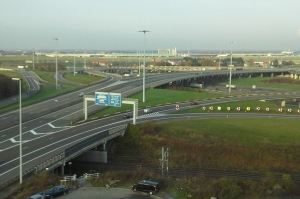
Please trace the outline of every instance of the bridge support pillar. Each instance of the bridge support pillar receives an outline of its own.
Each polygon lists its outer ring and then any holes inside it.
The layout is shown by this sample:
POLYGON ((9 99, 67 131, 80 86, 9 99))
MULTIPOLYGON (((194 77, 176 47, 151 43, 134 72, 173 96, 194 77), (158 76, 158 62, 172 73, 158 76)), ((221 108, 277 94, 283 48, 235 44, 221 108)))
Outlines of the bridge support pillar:
POLYGON ((250 73, 249 76, 250 79, 252 77, 250 73))
POLYGON ((281 106, 285 106, 286 105, 286 101, 284 100, 281 101, 281 106))
POLYGON ((64 176, 64 169, 66 162, 65 164, 65 160, 63 160, 63 164, 61 166, 61 176, 64 176))
POLYGON ((274 77, 274 73, 271 73, 271 77, 274 77))
POLYGON ((263 77, 263 73, 262 72, 260 76, 263 77))

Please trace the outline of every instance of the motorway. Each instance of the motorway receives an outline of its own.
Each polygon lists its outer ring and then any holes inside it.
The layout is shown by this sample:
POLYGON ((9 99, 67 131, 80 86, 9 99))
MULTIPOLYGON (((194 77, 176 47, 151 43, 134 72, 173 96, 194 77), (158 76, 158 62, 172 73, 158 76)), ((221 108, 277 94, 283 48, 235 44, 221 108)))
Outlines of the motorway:
MULTIPOLYGON (((75 92, 52 99, 24 108, 22 112, 25 118, 34 118, 22 124, 23 138, 23 171, 28 170, 60 153, 70 146, 107 129, 124 124, 131 123, 131 119, 123 120, 120 115, 109 116, 105 118, 74 126, 67 126, 70 122, 83 117, 82 103, 83 99, 78 96, 79 92, 75 92), (52 111, 56 107, 60 109, 56 111, 52 111), (76 103, 79 99, 80 103, 76 103), (61 109, 58 107, 66 107, 61 109), (44 115, 41 113, 48 113, 44 115)), ((18 177, 19 167, 19 126, 13 126, 0 131, 0 185, 13 178, 18 177)), ((121 80, 119 76, 113 75, 108 75, 106 80, 83 90, 87 94, 92 94, 97 91, 122 93, 122 97, 129 96, 141 90, 142 86, 142 78, 136 78, 125 80, 121 80)), ((142 122, 150 119, 157 120, 171 119, 183 117, 194 117, 207 116, 199 114, 169 115, 167 113, 175 110, 175 105, 171 105, 164 106, 159 106, 152 108, 154 112, 148 115, 144 115, 140 109, 137 122, 142 122)), ((147 87, 154 87, 168 82, 191 77, 201 76, 203 74, 189 73, 168 73, 159 75, 151 76, 146 78, 147 87)), ((2 126, 13 121, 18 121, 18 111, 14 111, 0 116, 0 125, 2 126)), ((237 101, 245 99, 245 96, 215 99, 201 101, 201 106, 228 101, 237 101)), ((271 95, 265 96, 247 96, 247 99, 263 99, 275 97, 271 95)), ((89 103, 89 111, 94 111, 102 108, 93 103, 89 103)), ((299 96, 297 93, 282 93, 280 96, 294 97, 299 96)), ((180 108, 191 108, 190 102, 180 104, 180 108)), ((276 117, 276 115, 254 115, 262 117, 276 117)), ((211 72, 207 71, 206 74, 224 72, 222 71, 215 71, 211 72)), ((223 116, 221 115, 208 115, 211 116, 223 116)), ((297 116, 289 116, 297 118, 297 116)))
MULTIPOLYGON (((26 99, 32 96, 33 96, 39 91, 40 87, 39 83, 41 79, 34 73, 30 71, 20 70, 17 71, 17 72, 24 77, 24 78, 28 85, 28 89, 27 91, 22 93, 22 100, 26 99)), ((19 101, 19 97, 17 96, 13 96, 1 101, 0 102, 0 108, 3 107, 10 105, 19 101)))
MULTIPOLYGON (((90 136, 101 131, 112 127, 115 125, 112 121, 120 120, 120 116, 104 119, 92 129, 90 125, 81 125, 74 127, 69 127, 68 124, 73 121, 83 117, 83 98, 78 96, 78 92, 64 95, 47 101, 23 108, 22 111, 23 118, 35 118, 22 123, 23 147, 23 167, 25 171, 58 154, 73 143, 88 135, 90 136), (56 111, 56 107, 66 107, 56 111), (43 116, 42 113, 48 113, 43 116), (74 134, 80 137, 74 136, 74 134), (77 127, 82 126, 82 128, 77 127)), ((17 176, 19 149, 19 126, 12 126, 0 131, 0 184, 4 183, 12 178, 17 176)), ((83 91, 87 94, 92 94, 96 91, 102 91, 106 92, 111 91, 122 93, 123 98, 141 90, 142 84, 141 78, 130 81, 120 81, 120 77, 115 75, 108 75, 107 80, 80 91, 83 91)), ((0 123, 2 127, 15 121, 17 124, 18 118, 18 110, 0 115, 0 123)), ((166 75, 159 76, 161 77, 153 76, 147 80, 148 85, 156 84, 162 80, 166 81, 166 75)), ((188 77, 195 74, 178 74, 167 74, 168 78, 188 77)), ((102 109, 93 103, 89 103, 89 112, 102 109)))

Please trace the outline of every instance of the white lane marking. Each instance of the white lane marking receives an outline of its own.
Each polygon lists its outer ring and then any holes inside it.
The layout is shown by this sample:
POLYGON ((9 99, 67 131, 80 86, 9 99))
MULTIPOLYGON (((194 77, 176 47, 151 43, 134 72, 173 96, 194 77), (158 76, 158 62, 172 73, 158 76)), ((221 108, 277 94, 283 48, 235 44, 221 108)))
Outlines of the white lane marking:
POLYGON ((42 133, 38 133, 33 130, 30 130, 30 132, 34 135, 38 135, 51 134, 55 132, 42 133))
POLYGON ((52 123, 46 123, 52 128, 63 128, 61 127, 57 127, 51 124, 52 123))
POLYGON ((46 123, 52 128, 71 128, 71 126, 67 126, 57 127, 50 123, 46 123))
MULTIPOLYGON (((14 138, 10 138, 10 141, 14 143, 20 143, 20 141, 16 141, 14 138)), ((28 140, 23 140, 22 143, 28 142, 28 140)))
MULTIPOLYGON (((34 151, 32 151, 23 156, 24 157, 29 155, 42 149, 53 145, 63 141, 71 138, 74 137, 87 133, 96 129, 105 127, 114 126, 117 124, 123 122, 121 121, 115 123, 106 125, 92 129, 89 130, 85 132, 80 133, 70 137, 66 138, 54 143, 52 143, 46 146, 40 148, 34 151)), ((44 154, 31 159, 29 161, 25 162, 23 162, 23 165, 39 158, 45 155, 49 154, 54 151, 58 149, 66 147, 63 145, 44 154)), ((70 144, 72 144, 85 139, 94 135, 99 134, 99 132, 93 134, 91 134, 86 137, 80 138, 79 139, 69 143, 70 144)), ((0 176, 2 176, 7 173, 17 168, 19 168, 19 166, 15 167, 10 169, 5 172, 1 173, 0 176)), ((0 167, 8 164, 18 159, 18 158, 11 160, 1 165, 0 166, 0 167)), ((102 130, 101 132, 105 131, 106 130, 102 130)), ((6 149, 13 148, 11 147, 10 147, 6 149)))

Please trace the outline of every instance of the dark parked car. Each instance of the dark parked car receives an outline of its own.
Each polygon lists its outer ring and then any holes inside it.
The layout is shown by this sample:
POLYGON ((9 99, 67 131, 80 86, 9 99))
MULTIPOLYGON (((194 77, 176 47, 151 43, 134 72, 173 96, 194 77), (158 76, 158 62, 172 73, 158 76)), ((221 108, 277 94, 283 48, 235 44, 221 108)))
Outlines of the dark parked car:
POLYGON ((123 118, 128 119, 126 118, 131 118, 131 115, 126 113, 127 114, 123 114, 123 118))
POLYGON ((68 189, 64 186, 56 186, 48 190, 41 193, 40 194, 44 196, 45 199, 53 199, 53 198, 58 196, 65 195, 68 193, 68 189))
POLYGON ((159 190, 159 184, 160 183, 151 181, 145 180, 143 180, 133 185, 132 188, 133 191, 142 191, 150 193, 151 195, 157 193, 159 190))
POLYGON ((194 101, 193 102, 192 100, 191 105, 197 105, 198 103, 194 101))

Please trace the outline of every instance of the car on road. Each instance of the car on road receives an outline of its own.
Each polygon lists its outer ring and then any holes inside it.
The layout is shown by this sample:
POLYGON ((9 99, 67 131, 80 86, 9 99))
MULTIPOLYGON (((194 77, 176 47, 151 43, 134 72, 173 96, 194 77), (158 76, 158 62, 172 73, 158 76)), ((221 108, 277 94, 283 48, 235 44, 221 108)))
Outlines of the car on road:
POLYGON ((150 195, 155 194, 159 191, 159 183, 157 182, 147 180, 143 180, 133 185, 132 186, 132 190, 135 191, 139 191, 148 192, 150 195))
POLYGON ((83 97, 84 96, 84 92, 80 92, 82 93, 79 93, 79 97, 83 97))
POLYGON ((125 113, 124 115, 123 113, 123 118, 126 119, 131 118, 131 115, 127 113, 125 113))
POLYGON ((68 194, 68 190, 66 186, 56 186, 52 188, 41 193, 40 194, 44 196, 45 199, 53 199, 55 197, 68 194))
POLYGON ((198 105, 198 103, 194 101, 193 102, 192 100, 191 105, 198 105))
POLYGON ((150 108, 146 108, 145 110, 144 108, 144 113, 151 113, 152 111, 152 109, 150 108))
POLYGON ((43 195, 39 194, 34 194, 36 195, 33 195, 29 197, 25 198, 28 199, 44 199, 43 195))

